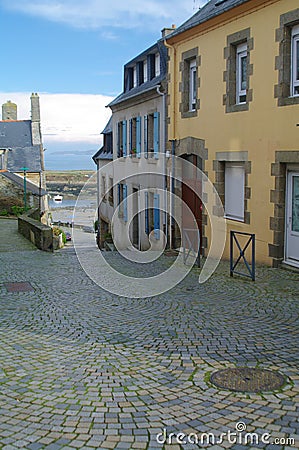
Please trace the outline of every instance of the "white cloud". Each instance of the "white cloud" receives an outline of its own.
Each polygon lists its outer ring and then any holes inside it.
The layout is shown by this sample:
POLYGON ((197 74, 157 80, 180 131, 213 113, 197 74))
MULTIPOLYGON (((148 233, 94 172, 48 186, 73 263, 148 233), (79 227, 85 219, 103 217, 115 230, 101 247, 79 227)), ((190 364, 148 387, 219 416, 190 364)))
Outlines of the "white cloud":
MULTIPOLYGON (((101 95, 79 94, 60 94, 40 93, 41 124, 43 137, 44 145, 50 147, 53 142, 67 143, 84 142, 99 146, 102 139, 100 133, 104 128, 110 116, 110 109, 105 107, 113 98, 101 95)), ((17 104, 18 108, 18 119, 30 119, 30 97, 31 93, 0 93, 0 101, 3 105, 8 99, 17 104)))
MULTIPOLYGON (((149 0, 145 2, 138 0, 115 0, 111 3, 104 0, 68 0, 2 0, 2 5, 8 9, 39 17, 56 22, 64 23, 77 28, 98 28, 107 27, 124 28, 128 29, 133 28, 142 28, 145 26, 152 28, 168 26, 174 21, 180 23, 192 15, 198 7, 203 5, 208 0, 165 0, 162 2, 158 0, 149 0)), ((112 37, 113 33, 108 35, 112 37)))

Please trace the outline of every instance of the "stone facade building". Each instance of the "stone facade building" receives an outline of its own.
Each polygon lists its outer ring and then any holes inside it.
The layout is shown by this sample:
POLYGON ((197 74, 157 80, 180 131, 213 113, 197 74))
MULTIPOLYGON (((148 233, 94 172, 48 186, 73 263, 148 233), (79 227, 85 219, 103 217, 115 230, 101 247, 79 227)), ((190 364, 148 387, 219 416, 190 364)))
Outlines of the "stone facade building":
MULTIPOLYGON (((222 201, 227 225, 227 238, 224 257, 229 258, 229 236, 231 231, 256 234, 256 257, 258 262, 277 267, 282 262, 299 267, 299 68, 299 17, 298 0, 211 0, 194 15, 168 37, 166 43, 169 53, 168 116, 169 120, 168 133, 170 139, 175 140, 175 154, 180 157, 188 157, 193 164, 202 168, 217 189, 222 201)), ((202 245, 207 254, 212 240, 209 219, 203 207, 201 222, 202 245)))
POLYGON ((45 189, 44 162, 44 150, 42 140, 40 121, 40 112, 39 97, 35 92, 31 96, 31 119, 27 120, 18 120, 17 113, 17 105, 9 101, 2 106, 2 119, 0 122, 0 210, 6 210, 10 211, 12 206, 23 206, 25 202, 24 195, 24 187, 26 184, 26 190, 27 194, 26 203, 27 207, 34 206, 39 208, 41 212, 45 212, 48 208, 47 203, 47 197, 45 189), (27 177, 24 184, 24 176, 27 177))

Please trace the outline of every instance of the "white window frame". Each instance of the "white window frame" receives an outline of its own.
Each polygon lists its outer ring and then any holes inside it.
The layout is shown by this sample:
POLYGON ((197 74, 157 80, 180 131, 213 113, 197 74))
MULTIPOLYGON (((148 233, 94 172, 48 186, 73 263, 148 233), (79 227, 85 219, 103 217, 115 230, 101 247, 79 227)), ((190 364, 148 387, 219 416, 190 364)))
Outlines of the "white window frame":
POLYGON ((291 95, 292 97, 299 96, 299 79, 297 76, 299 70, 297 58, 296 57, 297 55, 295 50, 296 50, 297 45, 299 45, 299 25, 292 27, 291 55, 291 95), (297 91, 298 93, 296 93, 296 89, 297 91))
POLYGON ((156 53, 155 56, 155 75, 156 77, 160 75, 160 53, 156 53))
POLYGON ((136 64, 133 68, 133 87, 136 87, 137 85, 137 69, 136 64))
POLYGON ((196 90, 196 79, 194 79, 194 73, 196 78, 197 69, 196 64, 196 59, 194 59, 190 61, 189 66, 189 111, 195 111, 196 109, 196 103, 197 99, 196 90))
POLYGON ((234 220, 244 222, 245 214, 245 168, 243 163, 233 162, 225 162, 224 172, 225 186, 225 196, 224 194, 225 202, 225 218, 234 220))
POLYGON ((243 104, 247 102, 246 96, 247 86, 247 79, 246 82, 246 88, 242 90, 242 58, 246 57, 248 59, 247 43, 243 43, 243 44, 238 45, 236 49, 236 104, 243 104), (245 96, 245 101, 243 101, 239 100, 244 96, 245 96))
POLYGON ((143 65, 143 79, 144 83, 148 81, 148 69, 147 60, 144 60, 143 65))

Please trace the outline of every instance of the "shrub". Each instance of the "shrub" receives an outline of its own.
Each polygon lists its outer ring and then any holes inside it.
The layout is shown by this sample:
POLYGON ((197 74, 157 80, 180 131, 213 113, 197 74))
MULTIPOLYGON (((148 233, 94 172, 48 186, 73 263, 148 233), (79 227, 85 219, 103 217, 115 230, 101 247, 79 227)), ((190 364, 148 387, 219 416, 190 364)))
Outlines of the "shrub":
POLYGON ((9 214, 7 210, 6 209, 2 209, 1 211, 0 209, 0 216, 8 216, 9 214))
POLYGON ((58 235, 62 234, 62 240, 65 245, 66 241, 67 243, 66 236, 63 230, 58 227, 54 227, 52 228, 54 236, 60 236, 58 235))
POLYGON ((25 212, 25 208, 21 206, 15 205, 11 207, 11 208, 13 215, 18 216, 24 213, 25 212))

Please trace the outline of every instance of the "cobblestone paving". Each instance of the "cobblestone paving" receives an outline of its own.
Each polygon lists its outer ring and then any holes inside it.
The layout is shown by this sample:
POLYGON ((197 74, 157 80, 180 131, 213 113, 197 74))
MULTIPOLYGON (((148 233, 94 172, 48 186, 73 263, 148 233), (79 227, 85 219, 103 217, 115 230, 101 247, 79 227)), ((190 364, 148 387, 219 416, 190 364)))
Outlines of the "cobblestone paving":
MULTIPOLYGON (((71 246, 53 254, 40 252, 16 233, 16 221, 0 220, 0 315, 0 449, 52 450, 65 449, 182 449, 204 448, 199 444, 178 444, 175 439, 195 442, 204 433, 214 433, 216 441, 210 441, 209 449, 282 449, 299 448, 298 440, 292 447, 285 439, 298 439, 298 284, 299 274, 278 269, 258 268, 256 282, 241 278, 229 278, 227 263, 222 263, 211 279, 201 287, 197 282, 198 271, 194 269, 185 280, 169 292, 155 298, 133 299, 117 297, 102 290, 85 275, 71 246), (278 370, 287 377, 287 383, 280 391, 261 394, 234 393, 216 388, 209 381, 209 375, 218 369, 236 366, 248 366, 278 370), (260 437, 265 433, 271 434, 270 443, 245 444, 244 439, 236 442, 217 442, 221 433, 235 432, 237 422, 245 423, 247 433, 254 432, 260 437), (4 282, 27 281, 35 288, 33 292, 7 292, 4 282), (163 434, 155 437, 166 429, 168 439, 164 444, 163 434), (281 443, 272 446, 273 439, 281 439, 281 443)), ((123 264, 117 254, 111 253, 107 256, 115 266, 123 264)), ((164 257, 159 264, 167 266, 172 259, 164 257)))

